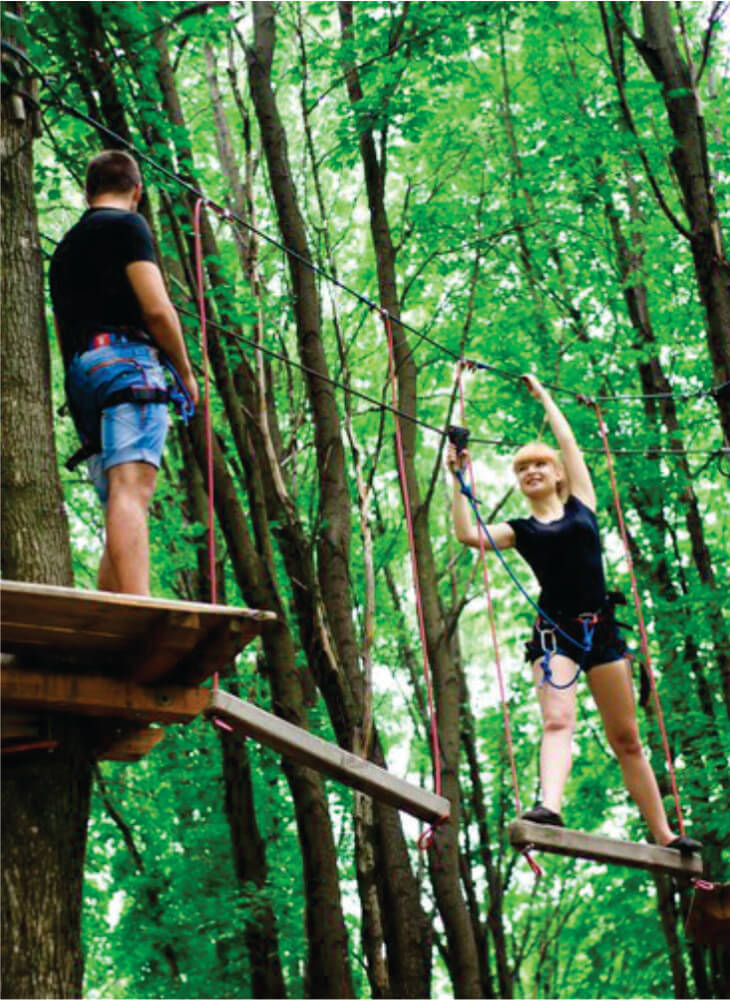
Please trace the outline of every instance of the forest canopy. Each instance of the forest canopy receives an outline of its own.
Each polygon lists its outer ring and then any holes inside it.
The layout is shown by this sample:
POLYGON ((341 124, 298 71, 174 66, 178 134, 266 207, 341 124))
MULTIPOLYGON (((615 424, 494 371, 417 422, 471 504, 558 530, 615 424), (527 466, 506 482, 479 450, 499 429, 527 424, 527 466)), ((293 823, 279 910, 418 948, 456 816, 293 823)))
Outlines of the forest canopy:
MULTIPOLYGON (((103 148, 126 148, 140 162, 145 192, 142 204, 201 385, 210 365, 218 599, 277 612, 281 626, 224 670, 220 685, 430 789, 435 778, 422 638, 433 682, 443 787, 454 816, 421 851, 418 823, 204 720, 168 730, 160 747, 138 763, 96 766, 83 893, 84 995, 102 997, 382 996, 719 997, 728 986, 728 955, 690 942, 682 929, 692 891, 664 876, 544 855, 540 880, 506 841, 516 807, 478 554, 457 543, 451 524, 451 481, 444 467, 445 427, 466 422, 482 513, 489 521, 525 516, 510 459, 521 443, 551 435, 519 376, 529 371, 549 385, 574 429, 595 480, 609 587, 631 594, 596 411, 580 397, 599 402, 609 437, 686 824, 704 845, 713 879, 730 882, 730 667, 728 478, 730 474, 730 272, 725 251, 730 193, 727 4, 399 2, 29 3, 2 18, 20 52, 18 71, 37 80, 34 186, 43 261, 84 210, 83 176, 88 159, 103 148), (208 360, 201 349, 192 218, 200 196, 208 360), (404 496, 409 500, 425 623, 417 618, 404 496), (464 418, 456 375, 460 358, 479 363, 462 372, 464 418), (399 478, 395 426, 403 439, 399 478)), ((153 594, 190 600, 209 600, 205 434, 201 412, 188 426, 173 422, 152 508, 153 594)), ((583 680, 565 813, 569 827, 635 841, 646 838, 583 680)), ((488 562, 522 804, 538 795, 539 716, 523 646, 535 614, 495 559, 488 562)), ((103 539, 102 512, 82 468, 61 472, 76 586, 93 589, 103 539)), ((642 699, 641 730, 671 818, 674 808, 653 704, 642 699)), ((56 447, 63 461, 78 447, 69 418, 56 417, 56 447)), ((63 364, 51 331, 53 410, 63 405, 63 364)), ((626 614, 638 697, 641 674, 636 615, 626 614)), ((523 586, 537 596, 530 570, 512 552, 506 557, 523 586)))

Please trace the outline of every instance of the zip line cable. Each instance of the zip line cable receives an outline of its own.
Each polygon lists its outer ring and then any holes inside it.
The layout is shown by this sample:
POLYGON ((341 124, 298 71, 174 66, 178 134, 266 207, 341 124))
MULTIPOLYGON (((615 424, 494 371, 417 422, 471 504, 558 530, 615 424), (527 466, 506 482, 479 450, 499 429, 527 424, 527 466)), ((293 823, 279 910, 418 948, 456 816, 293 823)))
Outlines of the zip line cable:
MULTIPOLYGON (((3 39, 1 44, 28 65, 43 82, 54 99, 41 102, 54 105, 66 113, 102 132, 120 146, 129 150, 156 171, 183 188, 225 220, 235 222, 309 269, 321 278, 350 295, 371 310, 376 311, 409 332, 438 350, 454 362, 465 361, 458 354, 421 330, 393 315, 363 293, 353 288, 305 256, 227 208, 216 203, 203 192, 178 174, 164 166, 101 122, 67 103, 50 83, 48 79, 24 52, 3 39)), ((626 394, 615 396, 604 395, 590 396, 598 402, 667 398, 684 399, 707 397, 716 397, 730 388, 730 379, 722 384, 684 393, 626 394)), ((482 361, 468 361, 469 365, 509 381, 518 381, 523 374, 482 361)), ((552 383, 542 382, 551 391, 577 399, 583 394, 552 383)))
MULTIPOLYGON (((214 320, 207 318, 206 325, 228 339, 245 345, 271 358, 320 380, 370 405, 373 410, 389 412, 416 425, 429 432, 442 437, 448 437, 446 427, 438 426, 404 411, 351 386, 347 385, 300 362, 214 320)), ((643 456, 647 458, 675 457, 695 454, 720 459, 730 455, 730 447, 723 446, 713 449, 703 448, 663 449, 648 445, 644 448, 613 450, 613 456, 643 456)), ((504 438, 494 438, 471 436, 472 443, 507 449, 518 449, 523 443, 504 438)), ((175 307, 179 314, 200 322, 200 314, 177 304, 175 307)), ((603 454, 603 448, 586 447, 581 449, 585 454, 603 454)), ((58 241, 44 233, 40 233, 41 238, 56 245, 58 241)))
MULTIPOLYGON (((274 359, 323 381, 369 404, 375 410, 389 412, 416 425, 427 431, 445 438, 449 434, 445 427, 435 425, 361 391, 345 384, 273 349, 262 345, 240 333, 209 319, 208 325, 229 339, 240 342, 274 359)), ((721 458, 726 455, 730 455, 730 448, 722 446, 715 449, 659 449, 648 445, 644 448, 628 449, 615 449, 612 454, 620 456, 667 457, 694 454, 721 458)), ((508 449, 519 448, 523 442, 518 442, 502 438, 492 438, 472 436, 471 441, 476 444, 487 445, 508 449)), ((177 306, 178 312, 182 315, 197 319, 197 314, 183 307, 177 306)), ((603 448, 581 448, 587 454, 604 454, 603 448)))

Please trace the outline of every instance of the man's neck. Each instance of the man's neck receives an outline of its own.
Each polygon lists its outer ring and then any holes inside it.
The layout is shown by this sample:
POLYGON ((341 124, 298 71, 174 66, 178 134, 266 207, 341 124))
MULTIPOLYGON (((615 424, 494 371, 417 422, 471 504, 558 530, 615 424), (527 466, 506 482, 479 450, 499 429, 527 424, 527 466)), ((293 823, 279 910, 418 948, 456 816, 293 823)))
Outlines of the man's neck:
POLYGON ((90 209, 101 208, 114 208, 119 210, 132 212, 136 210, 136 206, 133 201, 133 199, 130 195, 110 193, 104 193, 94 197, 88 203, 90 209))

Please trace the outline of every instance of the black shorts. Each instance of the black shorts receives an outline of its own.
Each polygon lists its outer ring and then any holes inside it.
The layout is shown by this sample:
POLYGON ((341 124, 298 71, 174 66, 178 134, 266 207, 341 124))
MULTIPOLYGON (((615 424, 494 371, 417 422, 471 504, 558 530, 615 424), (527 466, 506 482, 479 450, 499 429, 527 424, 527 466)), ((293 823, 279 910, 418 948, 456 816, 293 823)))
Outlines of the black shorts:
MULTIPOLYGON (((584 633, 582 623, 574 618, 556 617, 554 620, 566 635, 554 630, 555 652, 567 656, 586 672, 596 665, 620 660, 626 655, 627 643, 620 633, 618 625, 612 616, 606 615, 599 620, 595 627, 591 648, 587 653, 582 647, 584 643, 584 633)), ((525 657, 528 662, 533 663, 545 654, 541 640, 541 628, 545 635, 547 648, 552 648, 552 640, 549 634, 551 628, 550 624, 542 619, 537 619, 532 634, 525 647, 525 657)))

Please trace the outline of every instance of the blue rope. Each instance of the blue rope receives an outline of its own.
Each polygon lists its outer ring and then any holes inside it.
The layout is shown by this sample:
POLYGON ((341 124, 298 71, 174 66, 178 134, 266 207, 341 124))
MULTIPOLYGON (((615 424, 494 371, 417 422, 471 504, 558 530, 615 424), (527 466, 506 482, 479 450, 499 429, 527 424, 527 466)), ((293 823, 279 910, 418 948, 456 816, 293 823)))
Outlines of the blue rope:
MULTIPOLYGON (((543 672, 543 676, 540 687, 547 683, 556 690, 566 690, 576 683, 581 672, 584 668, 586 658, 592 648, 595 629, 595 619, 581 618, 584 644, 582 647, 583 653, 574 675, 569 682, 559 684, 554 681, 550 661, 557 652, 570 656, 555 643, 552 649, 546 647, 544 637, 545 630, 539 628, 541 644, 543 651, 543 655, 540 665, 543 672)), ((576 639, 570 639, 576 645, 580 645, 576 639)), ((550 634, 554 637, 554 631, 550 629, 550 634)))
POLYGON ((589 639, 584 627, 584 644, 577 640, 566 632, 538 605, 524 588, 495 543, 478 509, 478 503, 471 489, 465 480, 461 469, 455 469, 455 475, 460 485, 460 491, 468 500, 476 517, 478 524, 484 533, 492 549, 497 556, 513 582, 522 595, 537 612, 542 619, 547 622, 561 635, 585 654, 591 651, 592 643, 592 630, 589 639))

